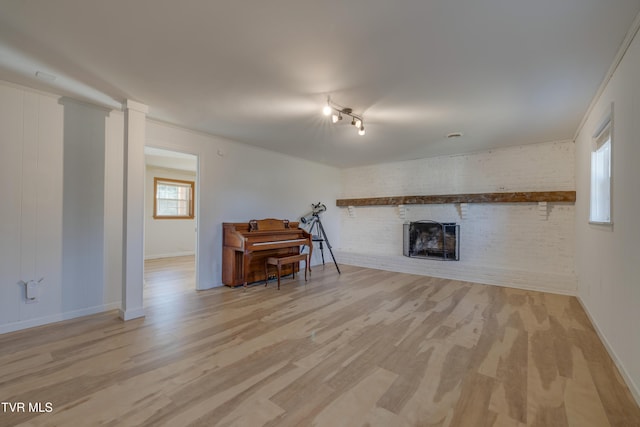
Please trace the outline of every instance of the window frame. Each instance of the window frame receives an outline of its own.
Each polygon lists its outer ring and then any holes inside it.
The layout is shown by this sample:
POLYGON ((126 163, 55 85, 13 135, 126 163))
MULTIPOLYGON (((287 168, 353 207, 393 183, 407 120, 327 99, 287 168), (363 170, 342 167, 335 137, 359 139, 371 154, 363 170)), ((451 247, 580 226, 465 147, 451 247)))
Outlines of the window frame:
POLYGON ((592 144, 590 154, 589 185, 590 183, 589 194, 589 224, 611 226, 613 226, 613 171, 614 130, 613 111, 613 103, 610 108, 604 118, 601 120, 592 137, 592 144), (607 189, 608 195, 608 218, 594 217, 594 204, 599 199, 595 185, 597 179, 595 175, 594 164, 598 152, 604 148, 609 143, 608 168, 609 173, 607 189))
POLYGON ((191 220, 195 218, 194 200, 195 198, 195 181, 185 180, 181 180, 170 178, 154 177, 153 198, 153 219, 186 220, 191 220), (190 188, 189 207, 189 211, 188 215, 158 215, 158 183, 163 184, 170 184, 174 183, 178 185, 190 188))

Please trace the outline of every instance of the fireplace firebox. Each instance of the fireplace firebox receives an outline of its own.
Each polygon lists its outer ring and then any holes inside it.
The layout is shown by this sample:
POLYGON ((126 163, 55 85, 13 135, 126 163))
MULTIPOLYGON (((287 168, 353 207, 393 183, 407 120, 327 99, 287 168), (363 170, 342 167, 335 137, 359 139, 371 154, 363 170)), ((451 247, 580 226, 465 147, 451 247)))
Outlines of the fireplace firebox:
POLYGON ((403 254, 408 257, 455 261, 459 260, 459 235, 460 226, 455 223, 443 223, 432 221, 417 221, 403 224, 403 254))

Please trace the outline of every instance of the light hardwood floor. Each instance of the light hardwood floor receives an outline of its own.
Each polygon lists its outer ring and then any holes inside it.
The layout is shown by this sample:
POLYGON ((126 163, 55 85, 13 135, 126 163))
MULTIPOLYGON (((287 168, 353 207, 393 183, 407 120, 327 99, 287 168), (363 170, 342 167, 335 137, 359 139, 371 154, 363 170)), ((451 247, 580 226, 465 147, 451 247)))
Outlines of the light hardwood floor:
POLYGON ((315 267, 307 285, 301 276, 284 278, 280 292, 273 283, 242 289, 220 288, 198 292, 194 290, 193 259, 182 257, 169 264, 157 261, 147 262, 145 293, 146 317, 124 323, 112 312, 0 336, 0 400, 7 402, 52 402, 52 413, 0 413, 0 425, 91 426, 184 426, 189 425, 300 426, 640 426, 640 412, 576 298, 346 266, 338 276, 333 266, 315 267))

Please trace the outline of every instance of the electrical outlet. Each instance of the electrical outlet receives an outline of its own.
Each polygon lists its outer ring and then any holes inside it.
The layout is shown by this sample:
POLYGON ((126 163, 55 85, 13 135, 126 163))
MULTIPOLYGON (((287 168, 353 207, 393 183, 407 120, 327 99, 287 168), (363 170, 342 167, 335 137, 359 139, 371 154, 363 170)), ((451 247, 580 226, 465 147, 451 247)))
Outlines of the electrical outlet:
POLYGON ((30 304, 38 302, 39 292, 39 287, 40 283, 44 280, 44 277, 37 281, 33 280, 29 280, 28 282, 22 281, 18 282, 19 285, 24 286, 24 295, 26 304, 30 304))
POLYGON ((31 280, 26 283, 25 287, 26 293, 25 292, 26 298, 26 303, 33 303, 37 302, 38 296, 38 282, 34 281, 35 280, 31 280))

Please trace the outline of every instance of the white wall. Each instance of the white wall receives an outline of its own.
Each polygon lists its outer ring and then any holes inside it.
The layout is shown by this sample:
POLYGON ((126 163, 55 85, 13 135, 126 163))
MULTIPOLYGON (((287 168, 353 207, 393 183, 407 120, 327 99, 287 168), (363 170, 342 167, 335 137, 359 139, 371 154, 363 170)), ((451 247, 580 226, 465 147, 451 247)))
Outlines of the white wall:
POLYGON ((122 299, 123 267, 123 207, 124 165, 123 161, 124 153, 124 113, 112 110, 106 121, 105 138, 105 151, 104 226, 105 233, 104 248, 104 266, 105 278, 104 299, 107 304, 119 306, 122 299))
POLYGON ((62 278, 62 299, 63 311, 74 311, 89 307, 102 305, 104 290, 104 209, 105 167, 105 123, 108 112, 103 109, 64 98, 59 101, 63 105, 64 143, 63 195, 62 252, 63 265, 62 278))
POLYGON ((161 258, 174 256, 191 255, 195 253, 196 232, 195 227, 196 219, 155 219, 153 215, 154 203, 154 177, 191 181, 195 181, 196 177, 195 172, 181 171, 175 169, 161 168, 147 165, 145 181, 145 259, 161 258))
MULTIPOLYGON (((0 180, 6 200, 0 207, 0 333, 118 308, 121 304, 123 276, 123 197, 124 113, 111 111, 0 81, 0 180), (37 303, 26 304, 21 280, 37 280, 42 277, 40 297, 37 303)), ((338 209, 332 206, 340 191, 340 177, 337 169, 156 122, 148 122, 147 139, 150 146, 199 155, 200 176, 196 186, 197 225, 200 229, 197 286, 202 289, 221 285, 222 222, 272 217, 296 220, 308 211, 312 202, 323 201, 330 207, 322 217, 329 234, 335 233, 334 244, 339 243, 338 209)))
POLYGON ((61 166, 63 161, 63 108, 55 98, 23 90, 18 87, 0 84, 0 178, 2 193, 7 198, 0 205, 0 304, 0 332, 10 330, 11 325, 22 324, 29 325, 38 324, 36 319, 51 316, 60 311, 62 304, 62 191, 63 179, 61 166), (20 281, 37 280, 43 278, 39 291, 40 297, 36 303, 27 304, 23 286, 19 285, 20 281))
MULTIPOLYGON (((295 221, 310 210, 311 203, 323 201, 329 209, 321 217, 333 245, 339 245, 339 213, 334 204, 340 192, 340 175, 338 169, 276 153, 154 121, 148 121, 147 134, 147 145, 154 147, 194 154, 199 157, 198 183, 196 181, 197 203, 199 207, 196 213, 197 226, 200 231, 198 235, 198 245, 197 288, 204 289, 221 285, 222 222, 246 222, 252 219, 279 218, 295 221)), ((312 264, 318 264, 319 255, 316 251, 312 264)))
POLYGON ((117 307, 119 300, 118 287, 105 281, 104 263, 106 243, 104 237, 105 163, 107 112, 102 109, 6 83, 0 81, 0 169, 3 194, 7 194, 7 202, 1 204, 0 243, 0 333, 93 313, 117 307), (36 303, 27 303, 20 281, 41 279, 39 297, 36 303))
POLYGON ((576 258, 579 297, 601 335, 635 395, 636 400, 640 402, 640 317, 640 166, 640 38, 636 36, 588 117, 576 140, 576 187, 578 200, 576 204, 576 258), (593 225, 588 224, 589 212, 590 156, 593 133, 610 106, 613 102, 613 202, 612 209, 613 227, 593 225))
MULTIPOLYGON (((541 214, 538 204, 469 204, 466 218, 461 218, 458 205, 408 205, 405 219, 399 217, 398 207, 355 207, 355 217, 350 217, 346 209, 341 210, 342 244, 338 252, 340 260, 346 263, 426 275, 562 293, 574 293, 576 286, 574 267, 574 208, 573 204, 549 203, 548 215, 541 214), (405 221, 434 220, 441 222, 456 222, 461 225, 460 261, 438 261, 402 257, 402 225, 405 221)), ((496 192, 574 190, 574 144, 570 142, 553 142, 507 148, 472 154, 431 158, 346 169, 342 173, 344 198, 496 192)))

